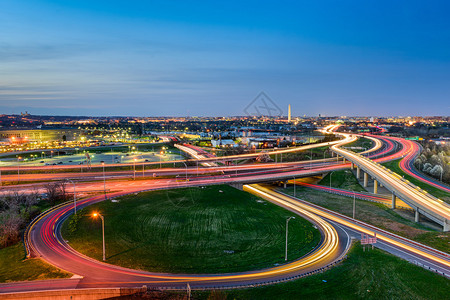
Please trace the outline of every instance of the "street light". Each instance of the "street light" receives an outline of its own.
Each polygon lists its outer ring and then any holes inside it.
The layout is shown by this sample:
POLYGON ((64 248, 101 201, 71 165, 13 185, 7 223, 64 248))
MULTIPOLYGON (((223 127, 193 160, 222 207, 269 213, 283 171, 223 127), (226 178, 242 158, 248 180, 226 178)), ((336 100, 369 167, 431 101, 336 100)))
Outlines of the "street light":
POLYGON ((104 192, 105 200, 107 199, 106 192, 106 185, 105 170, 105 165, 104 161, 100 162, 102 163, 103 172, 104 186, 104 192))
POLYGON ((74 213, 77 214, 76 203, 76 191, 75 182, 69 179, 66 179, 73 184, 74 194, 74 213))
POLYGON ((103 261, 105 261, 106 260, 105 255, 105 242, 104 225, 104 218, 101 214, 97 213, 95 213, 94 212, 93 217, 95 217, 99 216, 101 218, 102 224, 102 233, 103 249, 103 261))
POLYGON ((286 242, 285 246, 286 244, 285 251, 285 261, 287 261, 288 244, 288 224, 291 218, 292 219, 296 219, 294 218, 296 217, 292 216, 288 218, 287 217, 286 224, 286 242))
POLYGON ((331 188, 331 181, 332 183, 331 179, 332 175, 334 171, 333 170, 330 174, 330 190, 331 188))
POLYGON ((354 198, 353 201, 353 219, 355 219, 355 215, 356 201, 355 191, 353 191, 354 198))
POLYGON ((181 162, 185 165, 186 171, 186 183, 188 180, 187 167, 186 163, 185 162, 181 162))
POLYGON ((294 190, 294 197, 296 197, 296 182, 295 177, 293 177, 294 181, 293 180, 294 190))
POLYGON ((132 174, 134 174, 133 178, 135 181, 136 175, 135 170, 136 158, 134 158, 133 163, 133 169, 134 173, 132 174))
POLYGON ((18 168, 18 184, 20 181, 20 166, 19 162, 21 158, 20 156, 17 158, 18 162, 18 166, 17 164, 18 168))

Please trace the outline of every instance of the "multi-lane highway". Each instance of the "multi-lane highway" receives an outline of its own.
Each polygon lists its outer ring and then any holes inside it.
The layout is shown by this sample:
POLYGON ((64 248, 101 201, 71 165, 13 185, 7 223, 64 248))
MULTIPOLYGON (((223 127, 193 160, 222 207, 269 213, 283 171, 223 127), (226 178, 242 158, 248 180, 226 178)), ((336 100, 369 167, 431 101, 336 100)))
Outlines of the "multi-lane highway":
MULTIPOLYGON (((314 223, 321 230, 323 237, 321 244, 310 254, 291 263, 266 270, 220 275, 190 275, 160 274, 131 270, 102 263, 81 255, 69 247, 59 233, 62 222, 73 212, 73 204, 69 203, 54 209, 41 216, 33 225, 26 236, 31 254, 39 256, 54 265, 82 276, 77 283, 77 287, 139 286, 143 285, 172 287, 183 286, 187 283, 194 287, 203 287, 249 285, 282 280, 305 274, 321 268, 341 258, 345 253, 349 239, 349 234, 357 238, 363 233, 372 235, 376 232, 378 240, 377 246, 406 259, 429 267, 446 276, 450 276, 450 268, 449 255, 431 248, 395 235, 359 221, 338 214, 309 203, 276 192, 268 188, 257 185, 245 185, 244 189, 299 214, 314 223)), ((166 169, 158 171, 150 170, 161 175, 178 175, 185 174, 189 181, 170 178, 163 179, 123 180, 107 181, 106 190, 110 197, 147 190, 162 189, 186 186, 225 183, 244 183, 283 180, 321 174, 335 170, 347 168, 351 165, 333 158, 306 162, 285 163, 202 168, 166 169), (205 172, 210 174, 201 176, 205 172)), ((356 139, 355 135, 346 135, 343 141, 313 145, 282 150, 273 153, 283 153, 303 150, 328 145, 337 153, 356 163, 378 165, 362 155, 370 157, 379 162, 406 157, 415 151, 412 145, 407 144, 387 138, 369 137, 375 141, 375 147, 363 153, 355 154, 339 147, 356 139)), ((73 280, 52 282, 44 286, 39 282, 23 284, 0 284, 0 293, 29 290, 73 288, 73 280)), ((100 182, 78 182, 77 187, 78 192, 99 191, 104 187, 100 182)), ((104 199, 104 195, 78 200, 78 207, 86 206, 104 199)), ((217 157, 198 157, 198 161, 205 164, 219 161, 217 157)), ((130 176, 130 171, 105 173, 111 177, 130 176)), ((390 175, 393 184, 397 184, 403 188, 403 179, 390 175)), ((48 174, 48 179, 64 178, 68 173, 48 174)), ((247 155, 237 155, 219 159, 221 160, 246 159, 247 155)), ((19 185, 22 190, 33 190, 36 185, 19 185)), ((69 173, 75 176, 87 176, 88 174, 69 173)), ((101 174, 92 172, 89 176, 95 177, 101 174)), ((31 179, 38 174, 29 174, 31 179)), ((362 193, 359 197, 368 197, 362 193)), ((252 154, 248 157, 256 157, 252 154)))

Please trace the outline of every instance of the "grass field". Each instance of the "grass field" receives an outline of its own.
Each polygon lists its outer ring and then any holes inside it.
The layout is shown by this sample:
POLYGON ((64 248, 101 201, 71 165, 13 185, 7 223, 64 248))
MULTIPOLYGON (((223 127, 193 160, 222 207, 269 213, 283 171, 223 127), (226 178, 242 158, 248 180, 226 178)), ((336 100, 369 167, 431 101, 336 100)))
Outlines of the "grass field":
POLYGON ((347 259, 342 264, 323 273, 293 281, 270 286, 239 290, 194 292, 192 299, 304 299, 435 299, 440 300, 449 298, 450 292, 450 280, 402 260, 378 249, 363 252, 362 247, 357 243, 351 250, 347 259))
POLYGON ((313 148, 309 150, 306 150, 297 152, 285 153, 281 156, 281 154, 276 155, 270 155, 270 156, 274 161, 276 160, 279 162, 290 162, 295 161, 310 160, 312 156, 313 161, 314 160, 319 159, 329 158, 331 157, 331 153, 328 149, 328 147, 320 147, 316 148, 313 148))
POLYGON ((365 138, 357 138, 359 139, 351 143, 345 145, 344 148, 358 147, 365 148, 367 148, 365 149, 350 149, 351 151, 356 152, 361 152, 366 151, 366 149, 369 149, 373 147, 374 146, 374 142, 372 140, 365 138))
POLYGON ((450 203, 450 194, 437 188, 429 185, 409 175, 402 171, 399 165, 400 159, 381 164, 385 166, 385 167, 402 176, 409 181, 430 193, 432 195, 439 198, 444 201, 448 203, 450 203))
POLYGON ((60 270, 36 258, 24 260, 25 256, 24 246, 20 243, 6 248, 0 249, 0 282, 24 281, 29 280, 37 280, 57 278, 69 278, 73 275, 71 274, 60 270))
POLYGON ((318 184, 324 186, 330 186, 330 182, 332 187, 339 188, 354 191, 359 191, 366 192, 366 190, 361 186, 356 178, 350 170, 342 170, 338 171, 334 171, 327 174, 318 184), (331 181, 329 180, 331 176, 331 181))
MULTIPOLYGON (((107 201, 88 207, 80 213, 85 215, 80 219, 76 231, 71 233, 69 226, 70 220, 65 222, 62 233, 72 247, 85 254, 100 260, 102 256, 101 224, 100 220, 91 218, 92 211, 98 211, 105 216, 105 226, 107 262, 127 267, 158 272, 207 273, 235 272, 265 268, 284 262, 285 228, 286 217, 292 216, 292 213, 248 193, 226 186, 197 187, 163 191, 156 191, 121 197, 119 203, 107 201)), ((289 222, 289 258, 294 259, 303 256, 315 247, 320 239, 320 233, 307 221, 297 217, 289 222)))

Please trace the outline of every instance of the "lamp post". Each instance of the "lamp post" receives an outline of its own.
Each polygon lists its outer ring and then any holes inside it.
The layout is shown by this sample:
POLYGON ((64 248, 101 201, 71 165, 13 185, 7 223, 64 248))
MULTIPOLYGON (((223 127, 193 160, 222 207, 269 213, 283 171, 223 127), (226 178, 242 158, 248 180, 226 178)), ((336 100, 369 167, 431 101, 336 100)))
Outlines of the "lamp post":
POLYGON ((293 183, 294 187, 294 197, 296 197, 296 185, 295 176, 294 179, 293 183))
POLYGON ((20 164, 19 163, 21 158, 20 155, 17 159, 18 165, 17 164, 18 170, 18 184, 20 181, 20 164))
POLYGON ((95 213, 94 212, 93 217, 95 217, 99 216, 101 218, 102 224, 102 234, 103 250, 103 261, 105 261, 106 260, 105 255, 105 235, 104 230, 105 232, 104 227, 104 218, 101 214, 97 213, 95 213))
POLYGON ((330 190, 331 188, 331 181, 332 183, 331 179, 332 175, 334 171, 333 170, 330 174, 330 190))
POLYGON ((73 184, 74 194, 74 213, 77 214, 76 201, 77 200, 76 197, 76 189, 75 182, 69 179, 66 179, 73 184))
POLYGON ((354 190, 353 193, 354 196, 353 199, 354 197, 353 202, 353 219, 355 219, 355 214, 356 202, 356 198, 354 190))
POLYGON ((275 147, 274 146, 275 154, 276 158, 275 156, 276 159, 275 162, 277 165, 278 160, 277 159, 277 149, 279 148, 275 147))
POLYGON ((103 172, 104 186, 104 192, 105 200, 107 199, 106 192, 106 185, 105 170, 105 166, 104 161, 100 162, 102 163, 103 172))
POLYGON ((134 181, 136 177, 135 166, 136 162, 136 158, 134 158, 133 163, 133 177, 134 181))
POLYGON ((287 261, 288 244, 288 224, 290 220, 290 219, 294 219, 296 218, 292 216, 288 218, 287 217, 286 224, 286 236, 285 257, 285 261, 287 261))
POLYGON ((186 181, 187 183, 188 179, 187 168, 187 164, 185 162, 181 162, 185 165, 186 171, 186 175, 185 173, 186 181))

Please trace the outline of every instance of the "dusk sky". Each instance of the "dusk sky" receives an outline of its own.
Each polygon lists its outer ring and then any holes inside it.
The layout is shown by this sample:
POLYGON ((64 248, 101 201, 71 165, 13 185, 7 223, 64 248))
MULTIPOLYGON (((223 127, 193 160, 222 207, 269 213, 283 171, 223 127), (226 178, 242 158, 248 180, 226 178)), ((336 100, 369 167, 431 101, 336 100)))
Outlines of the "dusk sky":
POLYGON ((28 1, 1 0, 0 8, 0 113, 10 114, 28 111, 33 114, 62 115, 126 116, 219 116, 244 115, 244 109, 262 90, 286 113, 288 103, 292 105, 292 115, 382 115, 450 115, 450 4, 446 1, 244 1, 147 1, 28 1))

